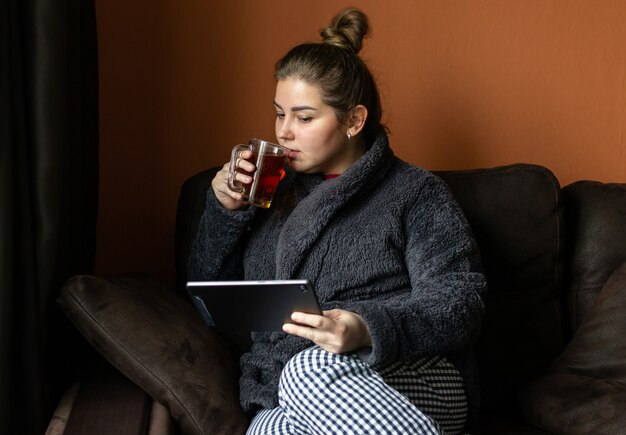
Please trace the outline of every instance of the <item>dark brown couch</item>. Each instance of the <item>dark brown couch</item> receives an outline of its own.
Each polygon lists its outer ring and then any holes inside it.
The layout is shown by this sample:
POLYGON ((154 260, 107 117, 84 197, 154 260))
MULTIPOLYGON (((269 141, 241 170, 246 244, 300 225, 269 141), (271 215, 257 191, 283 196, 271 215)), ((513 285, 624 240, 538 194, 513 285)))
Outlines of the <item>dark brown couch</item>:
MULTIPOLYGON (((470 432, 480 434, 536 434, 545 433, 582 434, 614 434, 626 428, 626 221, 626 184, 606 184, 584 180, 562 188, 549 169, 534 165, 520 164, 502 167, 437 173, 446 181, 465 212, 478 240, 489 285, 486 320, 477 351, 482 384, 481 418, 470 432)), ((210 170, 191 177, 182 187, 177 214, 176 242, 177 290, 170 290, 151 280, 134 276, 103 277, 81 276, 71 279, 64 287, 58 303, 84 336, 104 357, 66 395, 49 428, 50 433, 174 433, 207 434, 244 432, 247 422, 237 403, 237 343, 223 339, 206 328, 184 295, 186 261, 190 244, 204 207, 205 194, 215 170, 210 170)))

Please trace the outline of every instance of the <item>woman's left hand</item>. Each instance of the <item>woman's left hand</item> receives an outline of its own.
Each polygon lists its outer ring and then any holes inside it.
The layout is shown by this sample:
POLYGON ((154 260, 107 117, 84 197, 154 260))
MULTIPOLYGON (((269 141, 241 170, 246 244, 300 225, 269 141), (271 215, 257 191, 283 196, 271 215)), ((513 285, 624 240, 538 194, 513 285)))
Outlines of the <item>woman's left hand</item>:
POLYGON ((362 317, 354 312, 338 309, 323 311, 323 316, 298 312, 293 313, 291 317, 296 324, 289 323, 283 324, 283 331, 295 335, 311 340, 325 350, 337 354, 352 351, 362 347, 371 347, 371 337, 368 329, 362 317))

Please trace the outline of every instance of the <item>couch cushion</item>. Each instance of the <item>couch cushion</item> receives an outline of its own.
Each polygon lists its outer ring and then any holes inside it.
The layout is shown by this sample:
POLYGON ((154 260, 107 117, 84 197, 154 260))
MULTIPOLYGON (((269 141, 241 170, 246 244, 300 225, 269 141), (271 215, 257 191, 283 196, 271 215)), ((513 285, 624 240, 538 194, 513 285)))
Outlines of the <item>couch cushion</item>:
POLYGON ((562 314, 562 294, 563 246, 560 186, 552 172, 541 166, 526 164, 516 164, 497 168, 442 172, 436 172, 449 186, 465 213, 477 239, 488 284, 485 325, 478 347, 478 361, 483 392, 481 407, 485 411, 497 410, 512 406, 515 391, 547 365, 563 349, 562 314))
POLYGON ((580 181, 567 186, 563 190, 567 228, 567 251, 571 253, 570 263, 571 267, 570 288, 568 299, 568 308, 571 330, 575 331, 593 304, 600 290, 614 269, 626 259, 626 184, 606 183, 591 181, 580 181))
POLYGON ((546 373, 531 383, 520 395, 523 412, 528 422, 536 426, 556 434, 611 434, 622 433, 626 425, 626 331, 626 261, 613 273, 601 290, 592 307, 563 353, 550 366, 546 373))
POLYGON ((238 376, 237 363, 228 346, 221 338, 206 327, 190 304, 155 281, 130 277, 101 278, 90 276, 78 276, 71 279, 64 285, 58 303, 70 319, 94 347, 114 366, 156 400, 167 406, 178 426, 186 434, 233 434, 246 432, 247 420, 238 403, 238 376))

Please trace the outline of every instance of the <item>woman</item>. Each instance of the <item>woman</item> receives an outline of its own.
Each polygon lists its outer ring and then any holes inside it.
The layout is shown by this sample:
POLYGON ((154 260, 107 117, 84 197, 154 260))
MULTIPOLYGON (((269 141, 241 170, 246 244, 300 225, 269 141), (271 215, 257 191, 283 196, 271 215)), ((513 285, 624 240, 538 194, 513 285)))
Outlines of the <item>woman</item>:
MULTIPOLYGON (((276 64, 276 135, 279 143, 291 149, 288 174, 279 186, 271 210, 249 207, 241 201, 241 195, 227 188, 228 162, 215 177, 207 196, 207 207, 192 249, 189 268, 190 279, 309 279, 313 283, 324 311, 323 316, 293 313, 294 324, 285 324, 283 333, 252 333, 252 347, 241 357, 240 402, 252 419, 250 433, 460 433, 477 402, 471 347, 479 334, 483 310, 482 296, 486 287, 475 244, 461 211, 442 181, 428 172, 396 159, 388 145, 376 84, 358 54, 369 24, 363 12, 353 8, 340 12, 322 33, 323 42, 298 45, 276 64)), ((237 160, 237 181, 251 183, 248 173, 255 170, 247 150, 237 160)))

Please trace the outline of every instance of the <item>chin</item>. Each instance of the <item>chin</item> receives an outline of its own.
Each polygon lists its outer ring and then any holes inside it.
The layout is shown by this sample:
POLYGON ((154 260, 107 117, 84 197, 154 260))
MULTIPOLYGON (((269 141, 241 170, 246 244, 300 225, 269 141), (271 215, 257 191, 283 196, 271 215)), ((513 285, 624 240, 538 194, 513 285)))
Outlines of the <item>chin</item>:
POLYGON ((321 172, 319 167, 314 165, 308 164, 302 160, 294 159, 290 159, 288 162, 288 166, 294 171, 299 173, 312 174, 320 173, 321 172))
POLYGON ((305 172, 306 169, 304 165, 301 164, 303 163, 294 160, 290 160, 288 161, 288 165, 293 171, 300 172, 305 172))

